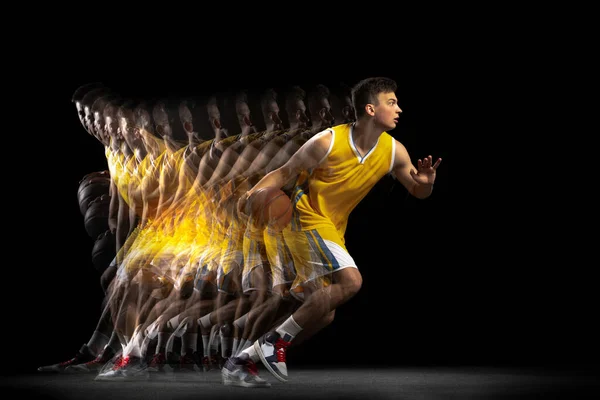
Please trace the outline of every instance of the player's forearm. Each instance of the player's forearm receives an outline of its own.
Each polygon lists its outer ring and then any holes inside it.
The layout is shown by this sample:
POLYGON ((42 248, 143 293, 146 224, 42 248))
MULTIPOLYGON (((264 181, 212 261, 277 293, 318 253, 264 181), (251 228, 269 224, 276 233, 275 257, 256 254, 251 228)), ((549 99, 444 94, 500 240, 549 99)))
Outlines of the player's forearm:
POLYGON ((120 194, 116 188, 114 181, 111 180, 111 184, 109 188, 109 194, 110 198, 108 220, 108 226, 110 231, 114 234, 116 231, 118 223, 118 214, 120 198, 120 194))
POLYGON ((127 238, 129 231, 129 211, 126 206, 120 205, 118 213, 118 217, 116 231, 116 250, 119 251, 124 244, 127 238))
POLYGON ((415 183, 411 191, 411 194, 415 197, 420 199, 424 199, 430 196, 432 192, 433 188, 433 184, 421 184, 415 183))
POLYGON ((280 189, 288 182, 291 177, 291 171, 287 168, 280 168, 269 173, 262 178, 248 193, 249 196, 261 188, 270 187, 275 187, 280 189))
POLYGON ((114 200, 111 197, 111 201, 109 205, 108 226, 110 231, 115 234, 118 224, 118 209, 119 207, 118 203, 118 199, 114 200))

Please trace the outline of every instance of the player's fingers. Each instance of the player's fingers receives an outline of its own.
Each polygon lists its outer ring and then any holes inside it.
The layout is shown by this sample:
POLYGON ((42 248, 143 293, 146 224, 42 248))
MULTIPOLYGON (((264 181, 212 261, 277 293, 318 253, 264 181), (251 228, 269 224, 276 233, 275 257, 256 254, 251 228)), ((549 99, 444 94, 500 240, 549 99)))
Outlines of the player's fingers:
POLYGON ((441 158, 438 158, 433 167, 435 169, 437 169, 440 164, 442 160, 441 158))
POLYGON ((422 167, 422 161, 423 160, 419 159, 418 158, 417 165, 418 170, 420 170, 422 167))

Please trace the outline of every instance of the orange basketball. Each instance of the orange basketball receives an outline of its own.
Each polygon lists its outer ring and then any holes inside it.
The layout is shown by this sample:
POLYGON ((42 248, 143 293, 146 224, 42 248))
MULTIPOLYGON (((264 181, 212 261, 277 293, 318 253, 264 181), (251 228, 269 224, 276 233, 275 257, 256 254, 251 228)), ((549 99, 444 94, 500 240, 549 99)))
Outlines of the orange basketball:
POLYGON ((258 228, 264 228, 268 226, 277 232, 281 231, 291 222, 293 208, 289 197, 284 192, 277 188, 273 187, 268 187, 257 190, 248 200, 250 211, 250 216, 254 225, 258 228))

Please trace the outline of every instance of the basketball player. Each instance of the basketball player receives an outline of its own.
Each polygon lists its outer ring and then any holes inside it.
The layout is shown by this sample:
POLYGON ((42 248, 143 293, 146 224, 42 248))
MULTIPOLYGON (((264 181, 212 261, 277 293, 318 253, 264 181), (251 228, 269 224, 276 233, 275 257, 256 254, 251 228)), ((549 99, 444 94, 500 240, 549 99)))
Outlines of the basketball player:
POLYGON ((286 350, 294 339, 304 331, 310 331, 312 321, 320 320, 353 297, 362 287, 362 277, 354 261, 345 247, 344 240, 349 214, 377 182, 388 173, 392 173, 415 198, 423 199, 430 196, 441 159, 433 163, 431 156, 418 160, 417 167, 413 165, 405 147, 385 131, 396 128, 401 111, 395 93, 397 86, 392 79, 376 77, 362 80, 352 88, 352 99, 356 114, 356 123, 339 125, 324 130, 306 142, 290 159, 286 164, 268 174, 240 199, 238 206, 241 213, 252 194, 263 187, 281 187, 298 175, 294 201, 295 210, 291 226, 284 231, 286 242, 291 249, 297 274, 294 286, 303 286, 304 302, 294 313, 275 329, 257 340, 250 351, 237 358, 231 358, 222 370, 223 382, 229 385, 252 386, 252 380, 248 381, 248 377, 257 375, 246 366, 260 359, 267 369, 280 381, 287 381, 286 350))

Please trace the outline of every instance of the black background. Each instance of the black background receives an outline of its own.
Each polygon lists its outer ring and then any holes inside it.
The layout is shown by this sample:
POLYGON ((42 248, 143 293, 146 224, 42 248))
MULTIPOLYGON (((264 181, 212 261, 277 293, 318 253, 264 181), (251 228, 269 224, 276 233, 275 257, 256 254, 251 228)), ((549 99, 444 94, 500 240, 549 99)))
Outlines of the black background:
MULTIPOLYGON (((4 249, 14 268, 7 270, 4 293, 6 354, 12 360, 5 371, 34 371, 38 366, 66 360, 89 339, 101 310, 102 293, 98 274, 91 264, 92 239, 86 234, 76 195, 80 178, 89 172, 107 169, 103 147, 81 127, 71 96, 81 84, 99 80, 125 94, 169 95, 207 93, 215 90, 311 83, 353 83, 367 76, 388 76, 398 81, 398 101, 404 112, 397 128, 389 133, 406 145, 413 162, 427 155, 443 158, 432 197, 423 201, 411 198, 401 185, 385 177, 351 215, 346 244, 364 277, 362 292, 338 310, 334 323, 297 349, 290 350, 289 363, 324 365, 542 365, 548 367, 595 367, 598 348, 589 281, 582 284, 574 266, 553 256, 553 246, 544 247, 535 236, 525 236, 528 224, 502 223, 508 204, 480 191, 482 162, 487 155, 479 149, 457 149, 475 117, 465 107, 465 81, 460 81, 450 48, 440 45, 418 54, 392 50, 388 62, 370 60, 358 52, 291 59, 256 60, 243 57, 193 60, 199 53, 180 54, 174 51, 164 58, 132 52, 111 53, 108 62, 101 53, 74 51, 29 80, 23 92, 21 130, 8 136, 16 142, 5 154, 20 166, 11 177, 17 180, 5 197, 10 247, 4 249)), ((500 186, 498 192, 511 191, 510 187, 500 186)), ((485 162, 511 163, 506 159, 485 162)))

